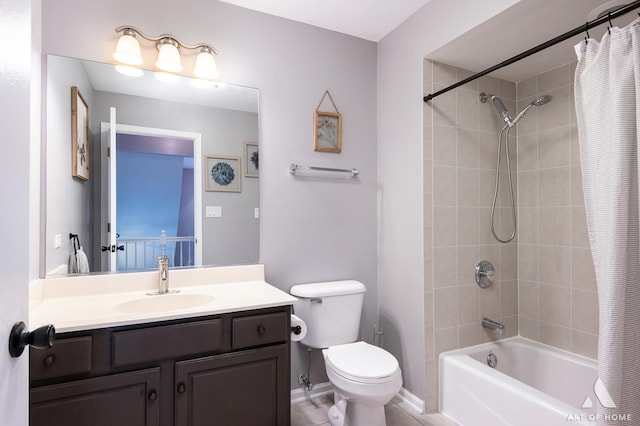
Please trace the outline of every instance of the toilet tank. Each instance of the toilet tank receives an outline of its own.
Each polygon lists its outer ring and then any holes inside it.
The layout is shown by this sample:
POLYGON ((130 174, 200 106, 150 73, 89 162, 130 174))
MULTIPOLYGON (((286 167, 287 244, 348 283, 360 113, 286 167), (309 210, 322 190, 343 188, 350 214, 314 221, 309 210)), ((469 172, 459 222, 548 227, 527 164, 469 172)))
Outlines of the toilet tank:
POLYGON ((358 339, 360 320, 364 296, 366 289, 363 283, 353 280, 336 281, 294 285, 289 292, 300 299, 294 305, 295 314, 307 324, 307 334, 300 342, 313 348, 325 348, 335 345, 354 342, 358 339))

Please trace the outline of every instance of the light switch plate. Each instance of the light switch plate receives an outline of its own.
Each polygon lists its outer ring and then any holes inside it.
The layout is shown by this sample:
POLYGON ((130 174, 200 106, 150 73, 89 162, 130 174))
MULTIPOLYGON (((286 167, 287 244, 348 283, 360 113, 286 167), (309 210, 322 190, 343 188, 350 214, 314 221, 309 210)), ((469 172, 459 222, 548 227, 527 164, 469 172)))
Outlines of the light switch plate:
POLYGON ((56 249, 61 247, 62 245, 62 235, 60 234, 55 234, 54 239, 54 248, 56 249))
POLYGON ((206 217, 211 218, 221 218, 222 216, 222 207, 220 206, 206 206, 206 217))
POLYGON ((254 217, 257 219, 261 218, 260 217, 260 210, 259 208, 255 208, 254 211, 254 217))

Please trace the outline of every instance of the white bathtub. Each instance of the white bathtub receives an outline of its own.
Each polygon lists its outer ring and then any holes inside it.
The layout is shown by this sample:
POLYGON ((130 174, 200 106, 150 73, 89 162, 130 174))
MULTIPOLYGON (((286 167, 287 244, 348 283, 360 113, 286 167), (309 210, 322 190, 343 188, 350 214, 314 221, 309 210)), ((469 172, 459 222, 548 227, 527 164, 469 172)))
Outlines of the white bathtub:
POLYGON ((593 388, 597 378, 596 361, 520 337, 514 337, 498 341, 442 353, 439 360, 440 411, 464 426, 478 426, 515 425, 519 426, 594 425, 598 402, 593 388), (496 368, 489 367, 486 360, 490 352, 497 356, 496 368), (592 409, 581 408, 588 396, 593 403, 592 409))

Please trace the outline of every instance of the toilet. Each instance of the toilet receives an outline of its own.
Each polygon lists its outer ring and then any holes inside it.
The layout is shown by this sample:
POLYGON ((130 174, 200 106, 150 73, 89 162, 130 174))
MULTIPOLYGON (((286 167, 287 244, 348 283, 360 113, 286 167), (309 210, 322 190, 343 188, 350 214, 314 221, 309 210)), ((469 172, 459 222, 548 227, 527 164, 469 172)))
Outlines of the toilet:
POLYGON ((295 312, 307 325, 307 334, 300 342, 308 347, 322 349, 327 375, 333 387, 335 404, 329 411, 329 421, 332 426, 386 426, 384 406, 398 393, 402 386, 401 372, 397 359, 388 352, 381 348, 362 341, 357 341, 362 307, 366 289, 363 283, 352 280, 337 281, 295 285, 291 288, 290 293, 299 299, 294 306, 295 312))

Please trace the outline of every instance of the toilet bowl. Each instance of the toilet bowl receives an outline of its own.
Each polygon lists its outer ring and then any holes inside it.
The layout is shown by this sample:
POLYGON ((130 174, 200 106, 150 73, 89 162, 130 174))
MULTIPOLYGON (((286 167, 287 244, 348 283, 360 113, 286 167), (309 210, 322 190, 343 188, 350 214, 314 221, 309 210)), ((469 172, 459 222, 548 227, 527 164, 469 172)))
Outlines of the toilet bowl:
POLYGON ((401 388, 402 384, 401 370, 395 357, 383 349, 361 341, 353 343, 333 346, 323 350, 327 375, 334 389, 334 397, 335 405, 329 410, 329 421, 332 426, 386 426, 384 407, 398 392, 401 388))
POLYGON ((329 421, 332 426, 386 426, 384 406, 398 393, 402 385, 401 371, 397 360, 393 355, 381 348, 362 341, 357 341, 365 289, 364 283, 352 280, 336 281, 295 285, 289 291, 299 299, 294 306, 296 314, 307 324, 307 334, 299 342, 311 348, 322 349, 327 375, 334 389, 334 405, 329 411, 329 421))

